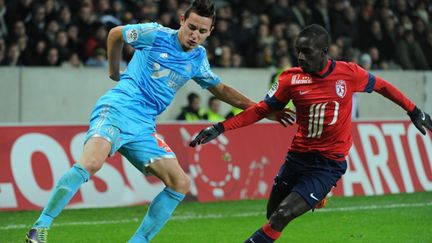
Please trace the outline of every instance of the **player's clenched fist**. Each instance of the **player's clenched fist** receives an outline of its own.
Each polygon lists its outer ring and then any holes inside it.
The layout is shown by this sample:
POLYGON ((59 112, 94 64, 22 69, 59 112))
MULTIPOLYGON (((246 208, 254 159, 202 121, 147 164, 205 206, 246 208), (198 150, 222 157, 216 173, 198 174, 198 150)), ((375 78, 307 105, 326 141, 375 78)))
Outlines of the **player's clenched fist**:
POLYGON ((418 130, 424 135, 426 135, 426 132, 424 128, 425 127, 431 131, 432 131, 432 121, 430 115, 422 111, 417 107, 415 107, 413 111, 408 113, 408 116, 409 114, 411 120, 418 130))
POLYGON ((225 131, 224 126, 223 127, 222 123, 218 123, 201 130, 199 133, 190 143, 189 146, 194 147, 197 145, 204 144, 212 140, 217 137, 225 131))

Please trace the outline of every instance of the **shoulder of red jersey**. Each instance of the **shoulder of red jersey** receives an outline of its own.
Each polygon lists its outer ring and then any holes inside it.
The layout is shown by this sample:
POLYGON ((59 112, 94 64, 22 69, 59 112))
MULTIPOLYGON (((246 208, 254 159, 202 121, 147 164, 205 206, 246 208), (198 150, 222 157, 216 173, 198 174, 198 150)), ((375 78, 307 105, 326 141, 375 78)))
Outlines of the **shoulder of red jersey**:
POLYGON ((303 84, 312 83, 312 77, 308 74, 304 72, 301 68, 297 67, 293 68, 290 68, 283 71, 279 77, 279 82, 282 82, 293 85, 298 84, 303 84))
POLYGON ((336 62, 336 67, 340 69, 344 69, 344 71, 348 71, 355 72, 361 67, 357 64, 353 62, 337 61, 336 62))

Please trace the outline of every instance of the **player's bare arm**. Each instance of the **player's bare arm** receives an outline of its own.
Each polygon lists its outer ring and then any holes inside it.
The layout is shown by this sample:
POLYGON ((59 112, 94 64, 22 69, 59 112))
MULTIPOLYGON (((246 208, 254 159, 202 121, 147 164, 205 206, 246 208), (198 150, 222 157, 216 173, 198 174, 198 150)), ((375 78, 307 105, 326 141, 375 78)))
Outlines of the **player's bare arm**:
MULTIPOLYGON (((221 83, 217 85, 207 89, 219 99, 231 105, 244 110, 255 105, 255 102, 252 101, 235 89, 225 84, 221 83)), ((268 119, 279 122, 282 126, 292 125, 295 121, 293 111, 287 108, 282 110, 274 110, 265 116, 268 119)))
POLYGON ((211 92, 211 93, 219 99, 233 106, 244 110, 254 105, 255 103, 235 89, 228 85, 221 83, 218 84, 207 89, 211 92))
POLYGON ((117 81, 121 80, 120 79, 120 72, 119 68, 120 64, 121 54, 123 46, 123 39, 122 32, 123 26, 117 26, 110 30, 110 31, 107 38, 107 52, 109 67, 109 76, 112 80, 117 81))

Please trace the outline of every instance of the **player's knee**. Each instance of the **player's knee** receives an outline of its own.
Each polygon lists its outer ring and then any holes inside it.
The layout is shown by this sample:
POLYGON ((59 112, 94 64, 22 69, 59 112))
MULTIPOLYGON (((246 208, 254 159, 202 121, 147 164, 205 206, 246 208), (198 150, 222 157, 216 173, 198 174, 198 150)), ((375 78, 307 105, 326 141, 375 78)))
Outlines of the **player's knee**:
POLYGON ((176 190, 177 191, 185 194, 186 193, 189 191, 191 183, 191 180, 188 175, 185 174, 178 179, 177 179, 175 184, 176 190))
POLYGON ((81 163, 86 170, 87 170, 90 175, 93 175, 102 168, 103 162, 94 157, 90 157, 85 160, 86 161, 81 161, 81 163))
POLYGON ((271 217, 271 220, 277 222, 278 224, 285 225, 289 223, 291 221, 299 215, 296 215, 292 209, 281 206, 276 211, 271 217))

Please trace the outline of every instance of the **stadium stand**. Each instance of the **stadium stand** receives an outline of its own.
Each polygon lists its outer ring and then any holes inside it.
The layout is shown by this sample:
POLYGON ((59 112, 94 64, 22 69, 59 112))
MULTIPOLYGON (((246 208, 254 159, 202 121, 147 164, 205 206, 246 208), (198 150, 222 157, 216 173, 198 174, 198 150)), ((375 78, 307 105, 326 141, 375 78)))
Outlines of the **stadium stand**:
MULTIPOLYGON (((331 54, 337 59, 357 62, 372 70, 404 69, 429 70, 432 66, 432 2, 425 0, 366 1, 358 0, 321 0, 317 1, 305 0, 230 0, 217 2, 217 20, 213 35, 206 44, 211 65, 218 67, 276 67, 281 59, 288 57, 293 67, 296 63, 293 41, 301 28, 312 23, 322 24, 331 34, 332 38, 331 54)), ((106 47, 105 40, 109 29, 116 25, 155 21, 176 29, 179 22, 178 17, 189 4, 187 0, 123 0, 82 0, 76 1, 56 0, 24 0, 10 1, 0 0, 0 65, 17 66, 62 66, 79 67, 85 65, 104 66, 104 60, 100 57, 106 47), (98 57, 98 63, 93 62, 94 57, 98 57)), ((131 57, 132 48, 125 48, 123 58, 126 63, 131 57)))

